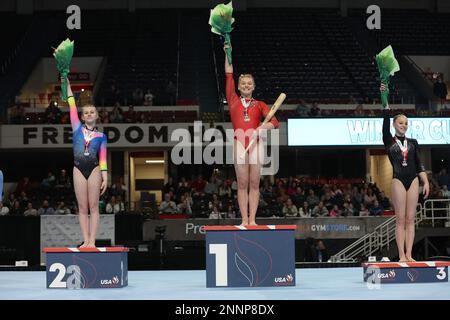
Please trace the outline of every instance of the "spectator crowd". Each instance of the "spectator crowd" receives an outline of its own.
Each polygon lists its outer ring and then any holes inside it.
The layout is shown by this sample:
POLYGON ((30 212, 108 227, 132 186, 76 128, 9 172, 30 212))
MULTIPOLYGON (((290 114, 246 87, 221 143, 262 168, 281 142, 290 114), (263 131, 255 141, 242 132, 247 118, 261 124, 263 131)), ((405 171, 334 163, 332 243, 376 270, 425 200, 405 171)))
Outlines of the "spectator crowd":
MULTIPOLYGON (((391 201, 376 184, 366 183, 362 180, 353 181, 316 179, 292 176, 287 178, 276 177, 272 179, 265 177, 260 184, 260 197, 257 216, 270 218, 349 217, 383 216, 384 212, 393 210, 391 201)), ((224 179, 214 175, 207 179, 200 175, 196 179, 190 180, 182 178, 178 181, 170 178, 161 190, 163 195, 162 201, 154 206, 156 212, 162 215, 182 214, 187 218, 209 218, 213 219, 232 218, 240 218, 237 196, 237 181, 233 179, 224 179)), ((55 214, 78 214, 72 179, 63 168, 56 177, 51 171, 39 182, 31 182, 28 177, 22 178, 16 185, 14 191, 6 194, 0 204, 0 215, 18 215, 33 216, 55 214)), ((100 213, 105 214, 120 214, 129 211, 127 200, 128 189, 120 178, 114 180, 100 200, 100 213)), ((429 174, 430 186, 430 198, 435 199, 450 198, 450 178, 445 168, 435 175, 429 174)))

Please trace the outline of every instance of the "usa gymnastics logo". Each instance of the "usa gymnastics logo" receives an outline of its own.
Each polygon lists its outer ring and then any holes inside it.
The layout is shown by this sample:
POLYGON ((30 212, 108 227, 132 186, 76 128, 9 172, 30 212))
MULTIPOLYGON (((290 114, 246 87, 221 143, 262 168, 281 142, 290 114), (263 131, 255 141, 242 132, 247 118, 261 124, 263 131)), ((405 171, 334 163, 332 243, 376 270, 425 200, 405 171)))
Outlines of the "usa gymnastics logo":
POLYGON ((119 280, 118 276, 115 276, 111 279, 105 279, 100 281, 101 286, 104 287, 114 287, 118 285, 119 284, 119 280))
POLYGON ((387 281, 394 281, 396 276, 395 270, 391 270, 387 273, 379 273, 378 276, 379 279, 383 279, 387 281))
POLYGON ((292 274, 288 274, 288 275, 281 277, 275 277, 274 281, 276 285, 289 285, 293 283, 294 278, 292 274))

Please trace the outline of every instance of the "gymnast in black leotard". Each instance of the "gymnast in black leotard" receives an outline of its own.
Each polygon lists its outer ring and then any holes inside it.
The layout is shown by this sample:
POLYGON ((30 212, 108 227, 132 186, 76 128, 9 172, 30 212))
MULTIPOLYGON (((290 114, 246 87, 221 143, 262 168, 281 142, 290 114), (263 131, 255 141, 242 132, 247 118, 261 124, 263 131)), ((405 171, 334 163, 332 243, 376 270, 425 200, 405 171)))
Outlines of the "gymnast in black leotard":
MULTIPOLYGON (((390 161, 393 167, 393 178, 401 181, 406 191, 408 191, 413 181, 418 175, 421 172, 426 171, 420 160, 419 153, 419 147, 417 141, 418 140, 406 138, 403 134, 403 136, 397 134, 393 137, 390 132, 390 113, 388 108, 383 111, 383 142, 390 161)), ((401 114, 394 116, 394 123, 401 117, 406 117, 401 114)))
MULTIPOLYGON (((419 194, 419 176, 422 181, 424 198, 427 198, 429 193, 429 185, 425 169, 420 160, 419 153, 419 146, 416 139, 406 138, 405 134, 408 128, 408 120, 405 115, 399 114, 394 117, 393 126, 395 129, 395 136, 391 136, 390 129, 389 105, 384 111, 383 128, 383 142, 390 161, 393 168, 392 191, 392 200, 396 216, 396 239, 400 262, 415 261, 412 257, 412 248, 414 243, 416 210, 419 194)), ((383 83, 380 88, 381 91, 385 90, 383 83)))

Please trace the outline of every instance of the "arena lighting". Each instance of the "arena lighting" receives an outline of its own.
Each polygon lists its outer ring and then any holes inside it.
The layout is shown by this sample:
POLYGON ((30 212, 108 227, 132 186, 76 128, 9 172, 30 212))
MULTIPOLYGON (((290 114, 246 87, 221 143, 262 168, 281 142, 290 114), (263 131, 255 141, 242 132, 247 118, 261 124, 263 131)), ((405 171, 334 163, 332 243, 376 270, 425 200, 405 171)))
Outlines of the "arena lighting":
POLYGON ((145 163, 150 164, 160 163, 164 163, 166 161, 162 160, 146 160, 145 163))

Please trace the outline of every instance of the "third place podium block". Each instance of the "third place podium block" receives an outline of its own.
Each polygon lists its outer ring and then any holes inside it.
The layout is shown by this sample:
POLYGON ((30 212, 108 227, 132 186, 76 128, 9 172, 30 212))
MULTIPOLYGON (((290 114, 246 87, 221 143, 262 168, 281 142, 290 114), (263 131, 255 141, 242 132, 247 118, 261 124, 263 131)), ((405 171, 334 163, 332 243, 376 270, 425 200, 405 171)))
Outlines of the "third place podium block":
POLYGON ((97 248, 45 248, 46 258, 46 262, 47 288, 73 289, 96 288, 121 288, 128 285, 128 262, 127 258, 128 248, 115 247, 97 248))
POLYGON ((438 282, 448 282, 448 268, 450 262, 438 261, 424 261, 422 262, 389 262, 367 263, 363 263, 363 277, 365 282, 378 283, 384 284, 385 283, 415 283, 438 282))
POLYGON ((261 287, 284 286, 295 286, 296 281, 295 276, 295 225, 260 225, 258 226, 205 226, 206 236, 206 267, 207 287, 261 287))

